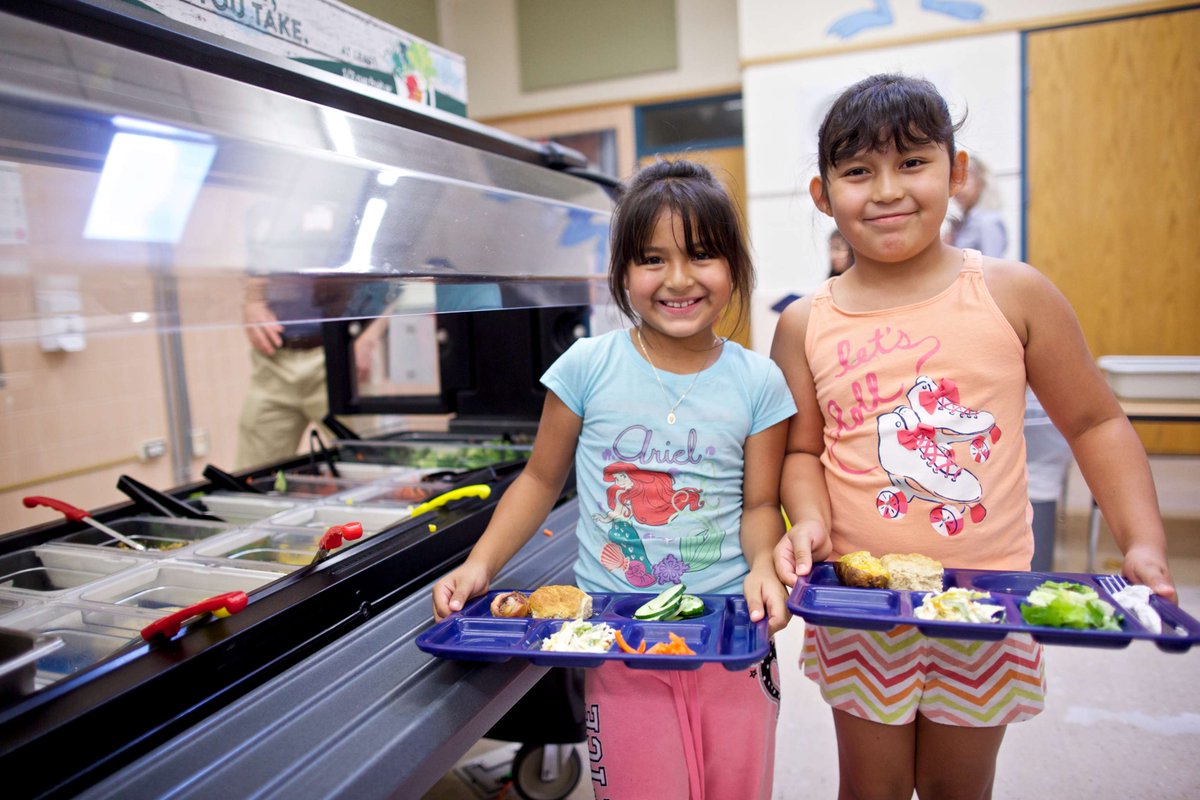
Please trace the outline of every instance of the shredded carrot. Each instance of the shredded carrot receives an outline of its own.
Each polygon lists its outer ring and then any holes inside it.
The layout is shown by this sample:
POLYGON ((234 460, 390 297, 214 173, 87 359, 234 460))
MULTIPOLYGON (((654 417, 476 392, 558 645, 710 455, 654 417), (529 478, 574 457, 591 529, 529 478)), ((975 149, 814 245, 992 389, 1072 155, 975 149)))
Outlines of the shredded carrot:
POLYGON ((695 652, 689 647, 684 639, 672 632, 667 632, 671 642, 660 642, 655 644, 646 651, 647 654, 682 655, 695 655, 695 652))
POLYGON ((642 641, 637 649, 632 648, 626 641, 619 630, 615 634, 617 644, 622 651, 633 654, 638 654, 646 652, 646 644, 644 640, 642 641))
POLYGON ((543 535, 549 537, 554 535, 554 532, 550 529, 547 528, 542 531, 543 535))

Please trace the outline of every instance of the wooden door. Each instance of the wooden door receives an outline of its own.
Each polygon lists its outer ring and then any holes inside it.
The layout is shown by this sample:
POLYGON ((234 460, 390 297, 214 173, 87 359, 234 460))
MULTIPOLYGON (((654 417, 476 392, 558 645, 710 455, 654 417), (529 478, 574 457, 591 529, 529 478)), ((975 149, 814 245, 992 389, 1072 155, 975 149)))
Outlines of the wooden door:
MULTIPOLYGON (((1200 155, 1200 10, 1189 10, 1031 33, 1028 37, 1027 177, 1029 189, 1027 258, 1062 290, 1076 310, 1093 355, 1200 355, 1200 155)), ((1138 426, 1150 452, 1200 452, 1200 425, 1138 426)))

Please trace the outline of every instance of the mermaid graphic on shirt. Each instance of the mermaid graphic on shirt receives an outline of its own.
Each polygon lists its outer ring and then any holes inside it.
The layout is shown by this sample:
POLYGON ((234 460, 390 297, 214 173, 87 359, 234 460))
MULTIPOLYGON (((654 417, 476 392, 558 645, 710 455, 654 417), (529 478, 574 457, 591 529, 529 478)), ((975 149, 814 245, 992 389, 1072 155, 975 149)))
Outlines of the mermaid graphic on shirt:
MULTIPOLYGON (((653 564, 636 525, 660 529, 677 521, 681 514, 697 511, 705 504, 698 487, 675 487, 675 477, 669 472, 646 470, 623 460, 606 465, 603 475, 604 481, 611 484, 606 493, 608 512, 594 514, 593 519, 599 524, 609 523, 608 540, 601 549, 600 563, 612 572, 622 572, 633 587, 644 588, 654 585, 680 583, 685 572, 696 572, 709 566, 717 560, 723 533, 710 527, 697 517, 701 531, 680 538, 680 554, 668 553, 653 564)), ((648 531, 647 538, 665 539, 648 531)))

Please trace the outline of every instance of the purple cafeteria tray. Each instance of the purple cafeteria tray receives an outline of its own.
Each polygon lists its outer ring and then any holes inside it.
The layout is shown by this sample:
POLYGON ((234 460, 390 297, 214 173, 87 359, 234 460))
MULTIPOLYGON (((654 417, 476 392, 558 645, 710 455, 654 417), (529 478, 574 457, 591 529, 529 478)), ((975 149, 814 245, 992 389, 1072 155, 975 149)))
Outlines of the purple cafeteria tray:
POLYGON ((993 604, 1004 607, 1004 620, 996 623, 972 623, 923 620, 914 617, 914 610, 920 606, 927 592, 849 587, 843 586, 837 577, 832 562, 818 562, 808 577, 798 580, 788 599, 788 608, 811 624, 871 630, 890 630, 900 625, 913 625, 928 636, 973 640, 998 640, 1013 632, 1026 632, 1042 643, 1112 648, 1124 648, 1134 639, 1150 640, 1166 652, 1184 652, 1200 641, 1200 623, 1171 603, 1152 596, 1151 605, 1163 619, 1163 633, 1156 634, 1145 628, 1114 599, 1104 584, 1113 580, 1109 577, 1078 573, 1056 573, 945 569, 943 589, 962 587, 990 593, 993 604), (1082 630, 1030 625, 1021 618, 1020 606, 1031 591, 1046 580, 1074 582, 1092 587, 1123 616, 1120 631, 1082 630))
POLYGON ((744 597, 737 595, 697 595, 705 604, 705 613, 699 616, 671 621, 634 620, 633 611, 657 595, 593 593, 593 622, 603 622, 620 631, 627 643, 636 649, 643 640, 649 647, 658 642, 667 642, 669 631, 683 638, 696 655, 656 655, 624 653, 616 643, 607 653, 585 653, 541 651, 542 640, 562 627, 563 619, 497 618, 490 614, 491 599, 505 591, 492 591, 468 602, 462 611, 452 615, 418 636, 415 644, 422 650, 442 658, 496 662, 522 657, 541 667, 597 667, 607 661, 619 660, 634 668, 673 670, 692 670, 706 663, 719 663, 734 672, 759 663, 769 652, 767 621, 751 622, 744 597))

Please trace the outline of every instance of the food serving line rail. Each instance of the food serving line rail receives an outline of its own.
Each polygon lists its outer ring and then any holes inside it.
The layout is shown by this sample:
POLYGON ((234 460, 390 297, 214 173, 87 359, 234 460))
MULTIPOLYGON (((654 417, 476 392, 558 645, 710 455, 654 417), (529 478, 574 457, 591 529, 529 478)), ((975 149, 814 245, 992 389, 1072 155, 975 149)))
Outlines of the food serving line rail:
MULTIPOLYGON (((143 797, 201 798, 214 796, 294 799, 338 797, 371 798, 420 797, 548 671, 521 658, 494 665, 440 659, 418 650, 415 637, 432 625, 430 584, 260 687, 78 795, 87 799, 143 797)), ((577 502, 571 499, 554 510, 543 525, 553 536, 535 535, 496 577, 493 586, 532 586, 573 581, 572 566, 576 553, 577 502)))

